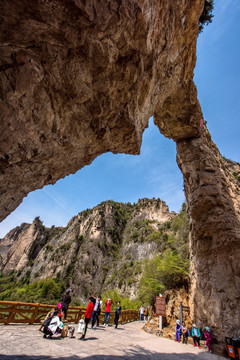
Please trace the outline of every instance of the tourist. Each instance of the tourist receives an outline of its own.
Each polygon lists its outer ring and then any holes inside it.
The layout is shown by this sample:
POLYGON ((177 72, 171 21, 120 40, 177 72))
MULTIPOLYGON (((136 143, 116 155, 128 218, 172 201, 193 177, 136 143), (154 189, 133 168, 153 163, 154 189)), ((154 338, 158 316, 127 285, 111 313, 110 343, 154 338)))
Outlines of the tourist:
POLYGON ((61 310, 61 306, 60 308, 58 303, 57 307, 56 307, 48 312, 41 325, 39 329, 39 331, 42 331, 43 327, 47 325, 45 324, 50 324, 51 319, 55 316, 58 316, 61 322, 61 317, 62 313, 61 310))
POLYGON ((102 305, 103 307, 103 302, 101 301, 101 297, 100 295, 98 299, 100 299, 100 308, 98 310, 96 315, 97 327, 99 327, 99 317, 101 313, 102 305))
POLYGON ((62 331, 63 325, 63 324, 60 320, 58 314, 59 316, 59 309, 55 308, 50 317, 43 322, 43 328, 44 336, 42 337, 46 338, 47 336, 51 339, 54 334, 57 334, 62 331))
POLYGON ((120 301, 119 302, 118 300, 117 305, 115 312, 115 316, 114 318, 115 328, 119 327, 118 326, 118 323, 121 312, 121 308, 120 301))
POLYGON ((183 340, 182 343, 185 344, 183 343, 187 344, 188 342, 188 334, 189 336, 188 332, 188 328, 185 322, 183 322, 182 327, 183 340))
POLYGON ((102 305, 101 296, 99 296, 96 300, 94 306, 94 308, 92 316, 92 327, 90 328, 94 329, 95 322, 97 321, 97 326, 99 326, 99 316, 101 311, 102 305))
POLYGON ((176 320, 175 335, 175 341, 178 341, 180 344, 180 341, 182 333, 181 329, 182 329, 181 325, 180 320, 176 320))
POLYGON ((139 307, 140 315, 140 321, 143 321, 144 319, 144 314, 145 310, 142 304, 140 308, 139 307))
POLYGON ((194 344, 193 346, 196 347, 196 343, 197 343, 199 348, 201 348, 200 346, 200 342, 201 336, 200 331, 197 327, 196 324, 193 324, 192 330, 191 334, 193 338, 194 344))
POLYGON ((206 325, 204 334, 206 341, 205 349, 207 347, 209 352, 211 353, 212 352, 211 348, 212 338, 212 334, 209 327, 207 326, 206 325))
POLYGON ((62 303, 62 310, 64 314, 64 320, 66 320, 67 314, 68 309, 71 302, 71 297, 70 295, 71 289, 68 289, 63 297, 62 300, 61 305, 62 303))
POLYGON ((61 322, 62 320, 62 314, 63 316, 62 309, 62 305, 60 302, 55 309, 56 310, 57 308, 58 315, 60 319, 61 322))
POLYGON ((91 320, 92 312, 93 314, 94 306, 95 298, 91 296, 90 298, 89 296, 89 303, 86 310, 84 317, 85 327, 84 332, 80 339, 80 340, 84 340, 86 335, 88 325, 91 320))
POLYGON ((110 308, 112 304, 112 299, 108 298, 110 299, 107 299, 105 303, 106 307, 105 312, 104 322, 104 326, 108 326, 110 314, 110 308))

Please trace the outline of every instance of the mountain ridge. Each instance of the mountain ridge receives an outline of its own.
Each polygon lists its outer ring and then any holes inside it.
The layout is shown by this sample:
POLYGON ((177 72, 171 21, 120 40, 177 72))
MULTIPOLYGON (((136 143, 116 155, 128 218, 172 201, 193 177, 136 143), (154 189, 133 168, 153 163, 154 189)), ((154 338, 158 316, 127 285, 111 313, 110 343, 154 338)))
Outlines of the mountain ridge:
POLYGON ((15 273, 18 279, 28 278, 30 282, 48 277, 63 279, 65 286, 71 286, 76 296, 84 303, 89 293, 99 293, 111 289, 118 289, 120 293, 125 294, 131 298, 136 297, 136 289, 139 283, 143 269, 144 260, 152 258, 160 251, 164 249, 164 230, 158 231, 178 215, 174 212, 170 212, 165 202, 158 199, 144 199, 139 200, 136 204, 124 203, 118 203, 111 200, 103 202, 91 209, 84 210, 70 220, 66 227, 56 227, 46 228, 38 217, 30 224, 25 223, 9 232, 0 242, 0 250, 1 258, 0 269, 3 274, 15 273))

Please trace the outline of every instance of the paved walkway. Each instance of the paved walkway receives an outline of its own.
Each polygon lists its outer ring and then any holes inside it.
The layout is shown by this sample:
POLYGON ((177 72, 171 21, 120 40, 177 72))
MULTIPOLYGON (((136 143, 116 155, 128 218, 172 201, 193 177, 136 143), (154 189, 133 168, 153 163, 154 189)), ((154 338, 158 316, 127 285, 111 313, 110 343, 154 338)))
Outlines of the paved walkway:
POLYGON ((0 325, 0 360, 49 360, 53 359, 70 360, 76 360, 80 359, 91 360, 118 360, 122 359, 129 360, 197 360, 223 360, 224 358, 209 353, 202 349, 195 348, 191 345, 180 344, 168 339, 162 338, 149 334, 142 330, 142 323, 138 322, 135 322, 123 325, 120 325, 118 329, 110 326, 106 328, 101 326, 95 330, 88 329, 85 342, 79 340, 80 335, 76 334, 75 338, 66 338, 62 339, 58 336, 54 336, 53 339, 44 339, 38 325, 0 325))

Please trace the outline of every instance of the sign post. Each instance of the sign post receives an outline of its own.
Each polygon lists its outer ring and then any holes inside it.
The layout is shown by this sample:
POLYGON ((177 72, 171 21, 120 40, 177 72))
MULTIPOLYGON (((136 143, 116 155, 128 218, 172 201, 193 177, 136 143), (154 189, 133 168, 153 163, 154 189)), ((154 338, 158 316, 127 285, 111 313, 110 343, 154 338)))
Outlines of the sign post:
POLYGON ((166 317, 166 298, 161 295, 163 294, 159 294, 159 296, 156 296, 155 309, 156 307, 156 315, 159 316, 159 329, 162 329, 162 317, 166 317))

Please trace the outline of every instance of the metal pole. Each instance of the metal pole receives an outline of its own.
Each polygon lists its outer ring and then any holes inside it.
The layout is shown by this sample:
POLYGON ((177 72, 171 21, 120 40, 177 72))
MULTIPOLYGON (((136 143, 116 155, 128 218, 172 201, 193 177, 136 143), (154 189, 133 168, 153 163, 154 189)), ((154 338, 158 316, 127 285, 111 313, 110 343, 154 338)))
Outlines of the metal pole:
MULTIPOLYGON (((159 329, 162 330, 162 316, 159 316, 159 329)), ((159 294, 159 297, 162 297, 162 294, 159 294)))
POLYGON ((183 322, 183 313, 182 302, 180 302, 180 317, 181 325, 183 322))
POLYGON ((159 316, 159 329, 162 330, 162 316, 159 316))

